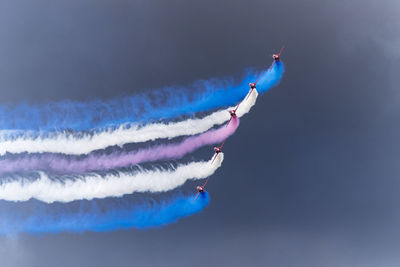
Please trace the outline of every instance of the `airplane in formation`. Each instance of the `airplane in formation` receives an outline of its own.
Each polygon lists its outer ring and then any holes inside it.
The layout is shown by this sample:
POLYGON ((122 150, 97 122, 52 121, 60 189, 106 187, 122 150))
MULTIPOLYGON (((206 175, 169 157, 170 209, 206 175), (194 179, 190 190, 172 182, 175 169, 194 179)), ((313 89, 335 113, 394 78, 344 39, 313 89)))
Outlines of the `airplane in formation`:
POLYGON ((284 48, 284 45, 279 52, 278 54, 273 54, 272 56, 274 60, 274 61, 270 68, 272 68, 276 62, 280 61, 280 56, 284 48))
MULTIPOLYGON (((210 177, 208 177, 203 185, 197 186, 196 189, 198 193, 195 199, 196 201, 200 194, 205 194, 205 187, 210 177)), ((280 61, 280 56, 284 48, 284 45, 280 50, 278 54, 273 54, 272 57, 274 60, 272 64, 268 69, 272 69, 275 64, 275 63, 280 61)), ((226 140, 224 140, 220 147, 214 147, 215 154, 214 155, 211 164, 212 164, 218 155, 218 154, 222 152, 222 148, 226 140)), ((250 92, 248 94, 246 98, 246 100, 255 88, 256 90, 256 85, 258 81, 261 76, 262 72, 261 72, 258 77, 256 81, 253 83, 249 83, 250 88, 250 92)), ((229 125, 230 121, 237 116, 236 112, 241 102, 240 102, 234 110, 230 110, 229 113, 231 117, 227 125, 229 125)))
POLYGON ((208 177, 203 185, 199 186, 196 187, 196 188, 198 192, 197 196, 196 196, 195 200, 197 200, 197 198, 201 195, 199 194, 204 194, 205 192, 205 187, 208 182, 208 181, 210 177, 208 177))
POLYGON ((236 113, 237 109, 239 106, 238 104, 237 106, 234 110, 230 110, 229 113, 231 117, 226 125, 226 127, 228 126, 232 119, 237 117, 236 113))
POLYGON ((214 149, 215 153, 211 163, 212 164, 218 155, 218 154, 222 152, 222 148, 224 144, 225 140, 224 141, 221 145, 221 146, 218 147, 214 147, 214 149))

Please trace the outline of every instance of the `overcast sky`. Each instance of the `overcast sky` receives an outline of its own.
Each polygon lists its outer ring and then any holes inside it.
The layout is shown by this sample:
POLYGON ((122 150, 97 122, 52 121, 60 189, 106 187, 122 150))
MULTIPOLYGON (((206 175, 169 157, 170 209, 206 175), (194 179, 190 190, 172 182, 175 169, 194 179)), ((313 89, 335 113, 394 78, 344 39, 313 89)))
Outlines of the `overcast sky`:
MULTIPOLYGON (((105 99, 174 84, 184 85, 196 80, 230 75, 238 77, 249 67, 260 67, 271 63, 270 54, 286 45, 282 57, 287 70, 280 85, 262 96, 250 114, 244 117, 238 130, 226 143, 224 165, 209 182, 211 204, 203 212, 163 228, 148 230, 129 230, 105 233, 65 234, 37 236, 21 235, 13 239, 0 238, 1 266, 38 266, 42 267, 87 266, 283 266, 323 267, 328 266, 400 266, 400 230, 400 164, 399 125, 400 97, 398 92, 400 80, 400 2, 395 0, 349 0, 345 1, 297 0, 221 0, 190 1, 134 0, 2 0, 0 6, 0 103, 41 102, 65 99, 84 100, 99 98, 105 99)), ((202 157, 210 154, 209 148, 203 148, 195 156, 202 157)), ((184 190, 190 190, 195 184, 186 184, 184 190)))

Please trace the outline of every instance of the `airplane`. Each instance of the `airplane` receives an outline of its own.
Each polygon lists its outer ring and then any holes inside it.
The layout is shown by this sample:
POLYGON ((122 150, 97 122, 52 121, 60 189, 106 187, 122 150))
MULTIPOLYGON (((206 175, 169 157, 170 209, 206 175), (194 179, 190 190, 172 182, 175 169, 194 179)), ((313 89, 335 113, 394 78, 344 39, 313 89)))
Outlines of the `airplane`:
POLYGON ((198 192, 197 197, 196 195, 195 202, 197 199, 200 195, 200 194, 204 194, 205 192, 205 187, 208 182, 208 181, 210 177, 208 177, 203 185, 199 186, 196 187, 196 189, 198 192))
POLYGON ((250 89, 251 87, 250 91, 247 96, 246 99, 250 96, 253 90, 256 89, 256 85, 262 73, 263 72, 261 72, 256 81, 257 82, 251 83, 249 83, 250 89))
POLYGON ((234 110, 230 110, 229 113, 231 117, 227 124, 226 123, 226 127, 228 126, 232 119, 237 117, 236 112, 238 108, 240 103, 239 103, 235 109, 234 110))
POLYGON ((284 46, 283 46, 278 54, 273 54, 272 57, 274 60, 274 61, 270 68, 272 69, 275 63, 279 61, 280 61, 280 56, 284 48, 284 46))
POLYGON ((231 118, 234 117, 236 117, 236 112, 237 108, 234 109, 236 110, 230 110, 229 112, 231 116, 231 118))
POLYGON ((214 147, 214 150, 216 154, 220 154, 218 153, 222 152, 221 149, 221 147, 214 147))
POLYGON ((199 193, 204 193, 205 192, 203 186, 197 186, 196 188, 199 193))
POLYGON ((212 164, 218 155, 218 154, 222 152, 222 148, 226 140, 224 140, 220 147, 214 147, 215 154, 214 154, 211 164, 212 164))

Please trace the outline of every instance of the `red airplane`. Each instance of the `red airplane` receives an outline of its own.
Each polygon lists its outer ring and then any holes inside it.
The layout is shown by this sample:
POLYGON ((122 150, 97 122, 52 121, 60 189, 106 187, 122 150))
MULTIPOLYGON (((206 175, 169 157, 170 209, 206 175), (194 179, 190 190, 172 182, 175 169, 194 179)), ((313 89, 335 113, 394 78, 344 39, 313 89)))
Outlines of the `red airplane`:
POLYGON ((215 154, 214 154, 211 164, 212 164, 218 155, 218 154, 222 152, 222 148, 225 142, 225 140, 224 140, 220 147, 214 147, 215 154))
POLYGON ((256 81, 257 82, 251 83, 249 83, 249 85, 251 89, 246 98, 247 99, 251 94, 254 89, 256 89, 256 84, 258 81, 260 77, 262 72, 261 72, 256 81))
POLYGON ((222 146, 220 147, 214 147, 214 150, 217 155, 218 154, 222 152, 221 148, 222 148, 222 146))
POLYGON ((272 57, 274 60, 274 61, 270 68, 273 68, 274 64, 278 61, 280 61, 280 56, 284 48, 284 46, 283 46, 278 54, 273 54, 272 57))
POLYGON ((198 192, 197 197, 196 195, 195 202, 197 199, 200 195, 201 194, 205 193, 205 187, 208 182, 208 181, 210 177, 208 177, 205 182, 202 186, 197 186, 196 188, 198 192))
POLYGON ((237 117, 236 112, 238 108, 240 103, 239 103, 235 109, 234 110, 230 110, 229 113, 231 117, 227 124, 226 123, 226 127, 228 126, 232 119, 237 117))

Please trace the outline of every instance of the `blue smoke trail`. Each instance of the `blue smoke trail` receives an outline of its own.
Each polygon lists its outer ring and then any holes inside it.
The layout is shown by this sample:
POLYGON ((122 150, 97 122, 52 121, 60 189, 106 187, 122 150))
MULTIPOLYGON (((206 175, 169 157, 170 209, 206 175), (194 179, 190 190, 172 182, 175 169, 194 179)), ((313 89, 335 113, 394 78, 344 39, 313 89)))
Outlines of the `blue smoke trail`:
POLYGON ((149 202, 135 205, 125 197, 121 198, 87 201, 79 201, 68 204, 55 203, 50 205, 39 201, 32 200, 22 203, 12 203, 4 201, 0 203, 1 216, 0 217, 0 234, 10 236, 23 232, 32 234, 45 233, 71 232, 78 233, 87 231, 102 232, 111 231, 121 229, 137 228, 141 229, 161 226, 176 222, 181 218, 189 216, 202 211, 209 203, 210 199, 208 193, 200 195, 196 202, 194 195, 187 196, 177 195, 167 200, 157 201, 153 200, 149 202))
MULTIPOLYGON (((20 104, 15 106, 8 105, 0 107, 0 130, 30 130, 53 131, 69 129, 74 130, 86 130, 95 128, 114 127, 128 122, 141 123, 162 119, 171 119, 217 108, 236 104, 248 93, 248 82, 254 82, 258 75, 254 73, 249 73, 240 84, 228 83, 217 79, 198 82, 187 88, 166 88, 123 98, 116 98, 106 101, 75 102, 71 101, 65 101, 50 103, 43 105, 20 104)), ((258 92, 264 92, 273 86, 279 83, 284 71, 284 65, 278 61, 271 70, 264 71, 257 85, 258 92)))

